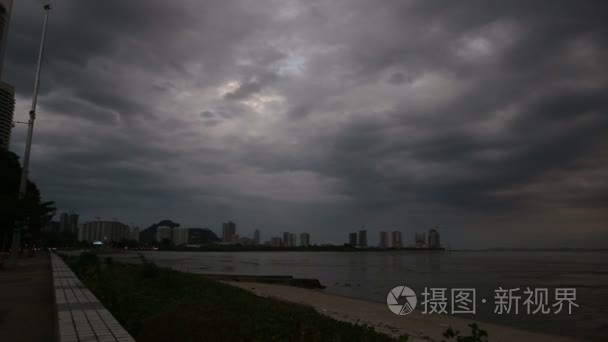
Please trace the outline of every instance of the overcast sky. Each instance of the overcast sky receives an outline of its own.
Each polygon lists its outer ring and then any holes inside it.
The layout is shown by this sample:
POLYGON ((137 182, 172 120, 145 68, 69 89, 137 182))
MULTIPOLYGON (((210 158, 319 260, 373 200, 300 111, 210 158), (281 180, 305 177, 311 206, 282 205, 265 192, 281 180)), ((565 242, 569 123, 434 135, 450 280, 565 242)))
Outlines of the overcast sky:
MULTIPOLYGON (((235 220, 238 234, 248 235, 258 227, 264 240, 283 231, 310 232, 312 243, 344 243, 348 232, 367 227, 372 244, 377 242, 379 230, 402 230, 408 243, 416 232, 438 226, 444 240, 456 247, 497 246, 546 247, 606 247, 608 240, 608 5, 607 1, 499 1, 239 0, 56 1, 50 14, 46 54, 32 152, 31 175, 46 199, 55 201, 61 211, 74 210, 83 220, 116 218, 145 227, 167 217, 187 227, 210 227, 219 233, 222 220, 235 220)), ((17 88, 16 120, 26 121, 43 16, 39 0, 18 0, 14 5, 3 77, 17 88)), ((15 126, 10 149, 22 156, 26 129, 21 125, 15 126)))

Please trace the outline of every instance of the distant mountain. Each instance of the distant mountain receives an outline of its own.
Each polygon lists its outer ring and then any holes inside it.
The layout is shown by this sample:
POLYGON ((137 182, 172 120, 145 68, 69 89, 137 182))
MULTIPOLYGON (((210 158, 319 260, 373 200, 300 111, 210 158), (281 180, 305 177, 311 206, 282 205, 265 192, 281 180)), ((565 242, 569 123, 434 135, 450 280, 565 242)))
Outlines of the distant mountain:
POLYGON ((209 244, 219 242, 220 238, 211 230, 207 228, 189 228, 189 243, 194 244, 209 244))
POLYGON ((176 228, 180 226, 180 224, 167 219, 166 219, 152 225, 144 230, 140 233, 140 241, 143 242, 151 243, 156 242, 156 236, 157 228, 160 226, 166 226, 171 228, 172 229, 176 228))

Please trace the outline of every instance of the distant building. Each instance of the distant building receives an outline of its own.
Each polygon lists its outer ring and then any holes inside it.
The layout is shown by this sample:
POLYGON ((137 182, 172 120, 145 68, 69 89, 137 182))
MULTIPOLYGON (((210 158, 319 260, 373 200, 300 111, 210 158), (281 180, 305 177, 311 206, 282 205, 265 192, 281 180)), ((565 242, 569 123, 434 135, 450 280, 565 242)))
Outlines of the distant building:
POLYGON ((156 232, 156 240, 157 242, 161 242, 166 239, 168 240, 172 240, 171 228, 167 226, 158 226, 156 232))
POLYGON ((389 236, 388 232, 384 231, 381 231, 380 234, 380 238, 379 247, 381 248, 385 248, 385 249, 389 247, 389 236))
POLYGON ((238 234, 237 236, 233 241, 234 244, 236 244, 244 246, 251 246, 255 245, 255 240, 247 237, 238 237, 238 234))
POLYGON ((260 231, 256 229, 254 232, 254 238, 253 236, 254 243, 255 245, 259 245, 260 243, 260 231))
POLYGON ((140 231, 139 227, 133 226, 131 228, 130 226, 129 240, 133 240, 139 242, 139 235, 140 231))
POLYGON ((69 218, 69 214, 66 212, 60 214, 60 222, 59 220, 60 226, 60 231, 64 232, 65 231, 71 231, 70 226, 69 218))
POLYGON ((236 226, 234 222, 230 221, 223 223, 222 228, 222 241, 226 243, 227 242, 231 242, 235 236, 236 234, 236 226))
POLYGON ((285 247, 289 247, 291 242, 290 233, 288 232, 283 232, 282 245, 285 247))
POLYGON ((289 242, 290 240, 289 246, 292 247, 296 247, 297 245, 296 235, 292 233, 290 233, 289 236, 289 242))
POLYGON ((78 221, 79 217, 78 215, 74 213, 70 213, 69 216, 68 220, 69 224, 69 229, 72 233, 77 234, 78 234, 78 221))
POLYGON ((415 233, 415 245, 418 246, 425 246, 426 244, 426 240, 425 233, 415 233))
POLYGON ((300 246, 305 247, 311 246, 310 245, 310 234, 308 233, 301 233, 300 236, 300 246))
POLYGON ((10 145, 10 141, 11 133, 13 125, 13 119, 15 104, 14 88, 10 85, 0 80, 0 149, 8 150, 10 145))
POLYGON ((360 230, 359 232, 358 239, 359 243, 358 245, 362 247, 366 247, 368 246, 367 241, 367 231, 365 230, 360 230))
POLYGON ((400 231, 393 231, 392 234, 392 248, 402 248, 403 244, 402 243, 402 235, 400 231))
POLYGON ((171 241, 172 241, 174 245, 178 246, 180 245, 184 245, 188 244, 189 240, 189 229, 185 228, 174 228, 172 232, 171 233, 171 241))
POLYGON ((428 235, 428 246, 432 248, 436 248, 441 247, 440 239, 440 235, 438 231, 435 229, 430 229, 428 235))
POLYGON ((281 237, 272 237, 268 244, 273 247, 281 247, 283 245, 283 241, 282 241, 281 237))
POLYGON ((56 233, 60 231, 60 223, 57 221, 49 221, 47 224, 46 229, 44 229, 48 232, 52 232, 56 233))
POLYGON ((349 244, 352 246, 357 246, 357 233, 355 232, 349 234, 349 244))
POLYGON ((129 226, 120 222, 112 221, 92 221, 83 223, 79 231, 78 240, 86 242, 103 241, 104 243, 113 242, 118 242, 129 239, 130 233, 129 226))

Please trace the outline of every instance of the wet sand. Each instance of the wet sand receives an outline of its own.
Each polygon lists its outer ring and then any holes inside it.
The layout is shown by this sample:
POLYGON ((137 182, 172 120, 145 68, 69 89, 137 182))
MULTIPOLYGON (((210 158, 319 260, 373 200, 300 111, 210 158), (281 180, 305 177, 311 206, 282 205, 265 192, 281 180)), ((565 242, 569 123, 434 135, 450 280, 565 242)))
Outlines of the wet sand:
MULTIPOLYGON (((406 335, 411 337, 408 341, 440 341, 445 338, 441 335, 449 326, 464 333, 470 332, 468 325, 473 321, 449 315, 423 315, 418 310, 403 316, 392 314, 384 303, 378 303, 336 295, 319 290, 315 290, 271 284, 240 282, 225 282, 234 286, 248 290, 262 297, 270 297, 282 300, 311 306, 321 313, 338 320, 373 326, 376 330, 395 337, 406 335)), ((527 331, 516 328, 483 322, 478 322, 481 329, 488 331, 490 341, 508 342, 515 341, 520 342, 524 341, 549 342, 584 341, 584 339, 580 339, 527 331)))

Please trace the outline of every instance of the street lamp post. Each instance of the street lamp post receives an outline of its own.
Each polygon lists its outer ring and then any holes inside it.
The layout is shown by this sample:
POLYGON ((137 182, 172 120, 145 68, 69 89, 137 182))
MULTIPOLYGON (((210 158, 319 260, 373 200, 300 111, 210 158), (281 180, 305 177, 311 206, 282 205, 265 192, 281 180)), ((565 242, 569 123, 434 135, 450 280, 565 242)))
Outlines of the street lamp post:
MULTIPOLYGON (((40 46, 34 84, 33 95, 31 107, 29 114, 28 129, 20 183, 19 192, 19 200, 24 200, 27 193, 27 182, 29 165, 30 153, 32 141, 34 122, 36 114, 37 99, 39 87, 40 77, 45 41, 47 24, 48 20, 49 12, 51 8, 49 4, 44 5, 45 13, 40 46)), ((13 265, 17 265, 18 255, 21 245, 21 227, 17 224, 15 224, 11 248, 11 257, 13 265)))

